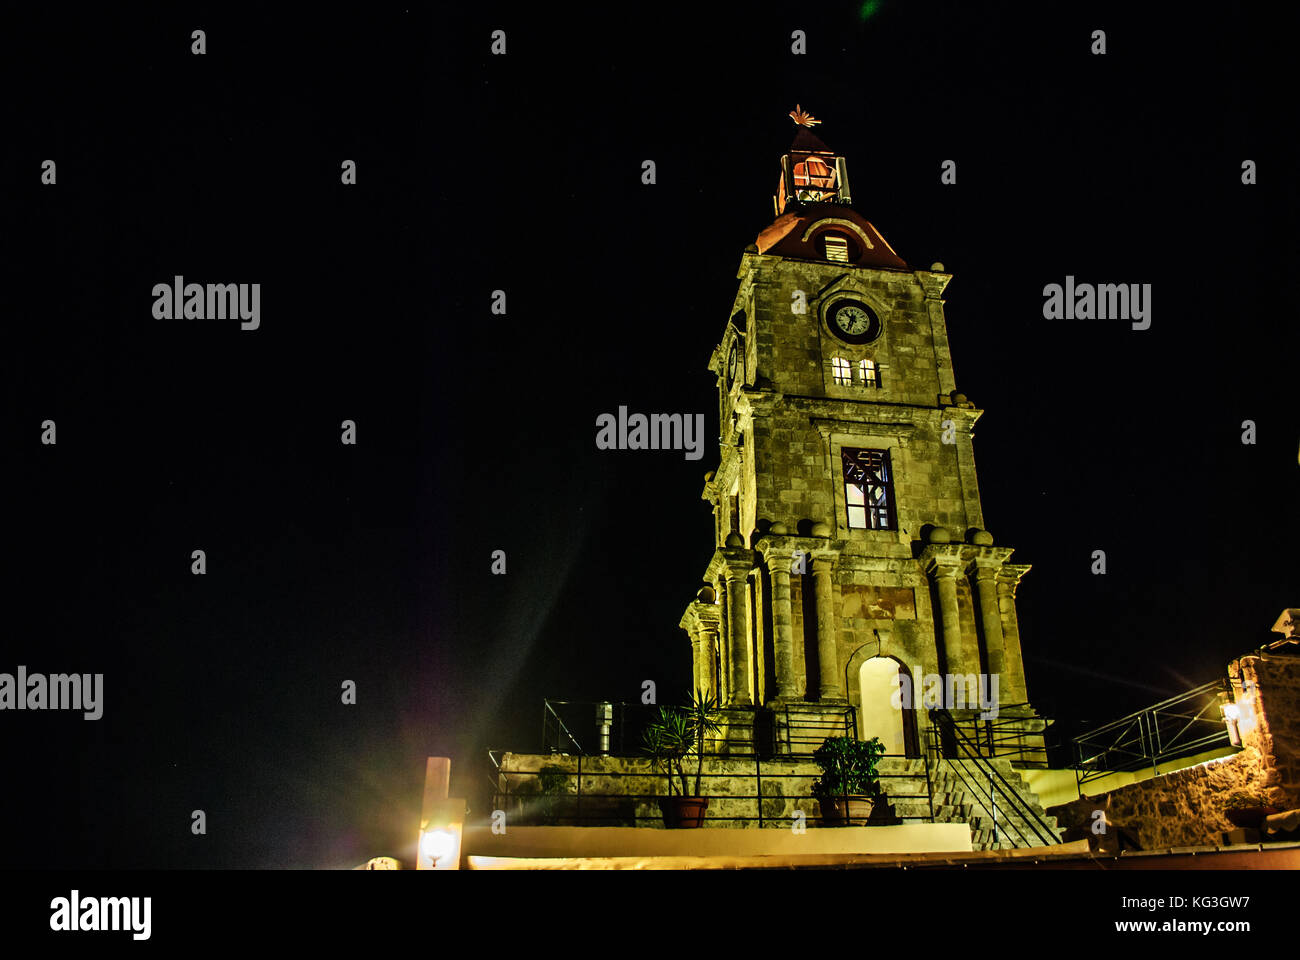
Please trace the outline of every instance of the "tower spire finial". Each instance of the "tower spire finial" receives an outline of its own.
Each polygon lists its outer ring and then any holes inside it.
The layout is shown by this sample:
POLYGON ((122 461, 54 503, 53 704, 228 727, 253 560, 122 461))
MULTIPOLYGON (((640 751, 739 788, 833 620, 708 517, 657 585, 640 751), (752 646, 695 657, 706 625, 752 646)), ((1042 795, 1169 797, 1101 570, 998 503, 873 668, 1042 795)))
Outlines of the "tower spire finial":
POLYGON ((803 111, 801 106, 797 104, 795 110, 791 111, 789 115, 794 121, 798 125, 811 128, 813 126, 822 122, 814 118, 810 113, 803 111))

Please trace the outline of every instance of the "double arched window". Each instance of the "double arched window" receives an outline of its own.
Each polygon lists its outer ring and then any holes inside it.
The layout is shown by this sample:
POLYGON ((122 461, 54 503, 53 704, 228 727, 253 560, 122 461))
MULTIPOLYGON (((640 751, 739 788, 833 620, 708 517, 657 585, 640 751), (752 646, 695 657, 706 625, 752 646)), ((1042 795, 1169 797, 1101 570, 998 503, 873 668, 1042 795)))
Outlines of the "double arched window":
MULTIPOLYGON (((881 387, 881 376, 879 367, 874 360, 864 358, 857 362, 857 380, 860 386, 871 389, 881 387)), ((839 386, 852 386, 855 380, 853 366, 847 358, 837 356, 831 358, 832 384, 839 386)))

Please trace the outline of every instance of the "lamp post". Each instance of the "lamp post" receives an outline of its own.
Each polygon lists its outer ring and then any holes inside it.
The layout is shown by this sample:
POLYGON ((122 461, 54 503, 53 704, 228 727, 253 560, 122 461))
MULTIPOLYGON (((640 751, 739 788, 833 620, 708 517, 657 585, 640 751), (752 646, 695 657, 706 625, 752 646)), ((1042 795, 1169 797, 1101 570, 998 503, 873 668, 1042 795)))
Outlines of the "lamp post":
POLYGON ((448 798, 450 759, 443 757, 429 757, 426 766, 426 781, 423 799, 416 870, 458 870, 460 866, 461 845, 466 804, 464 798, 448 798))

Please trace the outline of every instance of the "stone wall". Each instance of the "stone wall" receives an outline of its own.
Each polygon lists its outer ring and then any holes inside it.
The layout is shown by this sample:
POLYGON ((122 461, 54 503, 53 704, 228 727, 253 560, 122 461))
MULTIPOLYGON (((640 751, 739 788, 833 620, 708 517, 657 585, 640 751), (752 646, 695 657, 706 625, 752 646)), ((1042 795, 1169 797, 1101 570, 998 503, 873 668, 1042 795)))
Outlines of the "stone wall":
POLYGON ((1243 748, 1236 754, 1116 789, 1104 794, 1049 808, 1063 828, 1088 828, 1096 810, 1105 810, 1108 822, 1132 834, 1143 849, 1216 844, 1233 826, 1224 813, 1231 803, 1257 797, 1284 810, 1300 806, 1300 657, 1260 655, 1243 657, 1229 665, 1229 675, 1240 714, 1239 729, 1243 748))
MULTIPOLYGON (((735 309, 748 315, 744 330, 745 363, 735 391, 721 385, 720 410, 723 435, 728 433, 733 414, 740 414, 742 436, 725 440, 718 476, 728 488, 739 479, 739 532, 747 537, 758 519, 785 523, 793 530, 801 520, 824 521, 847 533, 844 513, 836 495, 841 465, 824 432, 833 420, 862 421, 867 402, 878 438, 863 423, 849 445, 892 446, 901 536, 887 538, 904 544, 918 537, 922 523, 940 522, 957 534, 982 524, 969 427, 979 415, 970 404, 940 408, 951 378, 946 326, 930 273, 844 267, 839 264, 783 260, 778 257, 745 254, 735 309), (884 333, 873 343, 857 346, 839 342, 827 332, 822 314, 826 305, 846 296, 868 302, 881 318, 884 333), (882 387, 834 384, 831 370, 832 356, 849 361, 856 377, 860 360, 871 359, 880 367, 882 387), (800 290, 808 299, 806 313, 792 313, 791 300, 800 290), (742 396, 742 388, 774 391, 770 400, 742 396), (942 443, 943 424, 950 419, 956 423, 956 437, 942 443), (747 459, 744 469, 734 470, 732 459, 747 459)), ((730 333, 726 331, 713 356, 720 358, 729 351, 730 333)), ((719 530, 719 546, 727 531, 719 530)))
MULTIPOLYGON (((1243 659, 1241 674, 1236 684, 1252 682, 1256 685, 1261 708, 1254 720, 1255 730, 1243 730, 1243 740, 1257 735, 1263 762, 1262 775, 1271 804, 1285 808, 1300 806, 1300 656, 1262 655, 1243 659)), ((1253 718, 1247 716, 1244 720, 1248 726, 1253 718)))
MULTIPOLYGON (((495 803, 505 812, 507 823, 517 826, 664 827, 657 799, 667 793, 665 777, 648 758, 616 757, 581 757, 582 799, 577 798, 578 756, 505 753, 501 757, 495 803), (555 771, 558 789, 549 797, 538 794, 538 773, 548 766, 555 771)), ((877 769, 888 804, 878 805, 879 823, 965 823, 975 850, 1038 845, 1033 829, 1017 812, 998 802, 990 809, 964 765, 885 756, 877 769)), ((808 828, 843 828, 824 822, 820 804, 808 794, 821 770, 809 759, 772 758, 756 766, 754 759, 709 758, 705 763, 701 791, 710 798, 705 822, 708 827, 754 829, 762 827, 790 829, 800 812, 808 828)), ((992 761, 1000 776, 1040 818, 1047 817, 1032 791, 1007 759, 992 761)))

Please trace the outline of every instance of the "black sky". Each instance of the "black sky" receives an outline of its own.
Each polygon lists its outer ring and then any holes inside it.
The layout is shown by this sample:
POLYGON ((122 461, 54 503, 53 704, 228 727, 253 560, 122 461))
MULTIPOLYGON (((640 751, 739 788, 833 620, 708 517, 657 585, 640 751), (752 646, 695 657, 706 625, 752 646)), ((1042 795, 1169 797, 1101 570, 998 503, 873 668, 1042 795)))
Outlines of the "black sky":
POLYGON ((796 102, 824 121, 817 134, 849 158, 855 205, 916 269, 940 259, 953 274, 946 308, 958 387, 985 410, 974 445, 987 526, 1030 571, 1019 604, 1031 699, 1055 717, 1103 721, 1215 677, 1227 660, 1265 641, 1277 611, 1295 603, 1296 331, 1287 292, 1297 258, 1290 87, 1272 82, 1285 31, 1268 3, 1144 18, 1121 6, 883 3, 864 21, 853 3, 703 13, 695 6, 450 11, 415 5, 277 15, 228 7, 6 16, 1 30, 6 336, 2 352, 6 610, 0 670, 105 673, 105 717, 0 712, 6 866, 347 866, 410 846, 426 754, 451 754, 457 792, 473 794, 486 775, 486 749, 536 749, 542 697, 635 699, 645 678, 670 697, 689 685, 688 643, 676 624, 712 551, 710 513, 699 492, 717 456, 595 450, 595 416, 618 409, 703 413, 716 436, 715 386, 704 366, 728 316, 741 251, 765 225, 796 102), (262 329, 243 333, 235 321, 154 320, 150 289, 179 273, 194 282, 261 282, 262 329), (1065 278, 1153 285, 1153 326, 1043 320, 1042 287, 1065 278), (207 811, 209 835, 190 836, 191 810, 207 811), (338 443, 343 418, 358 423, 356 447, 338 443), (808 55, 789 53, 793 29, 808 31, 808 55), (1259 185, 1240 184, 1242 160, 1258 162, 1259 185), (341 681, 358 682, 358 705, 340 705, 341 681), (495 28, 507 30, 507 56, 488 54, 495 28), (488 312, 494 289, 508 292, 508 316, 488 312), (358 185, 339 184, 342 160, 357 161, 358 185), (508 575, 489 574, 492 550, 507 551, 508 575), (45 418, 57 421, 57 447, 38 443, 45 418), (1088 54, 1096 28, 1108 31, 1107 56, 1088 54), (39 184, 42 160, 57 161, 57 186, 39 184), (208 575, 189 574, 193 549, 207 551, 208 575), (189 54, 194 28, 207 30, 208 54, 189 54), (945 159, 958 161, 958 185, 939 184, 945 159), (1089 573, 1095 549, 1107 551, 1108 575, 1089 573), (1258 444, 1239 442, 1244 419, 1257 422, 1258 444), (645 159, 657 163, 657 184, 639 182, 645 159))

